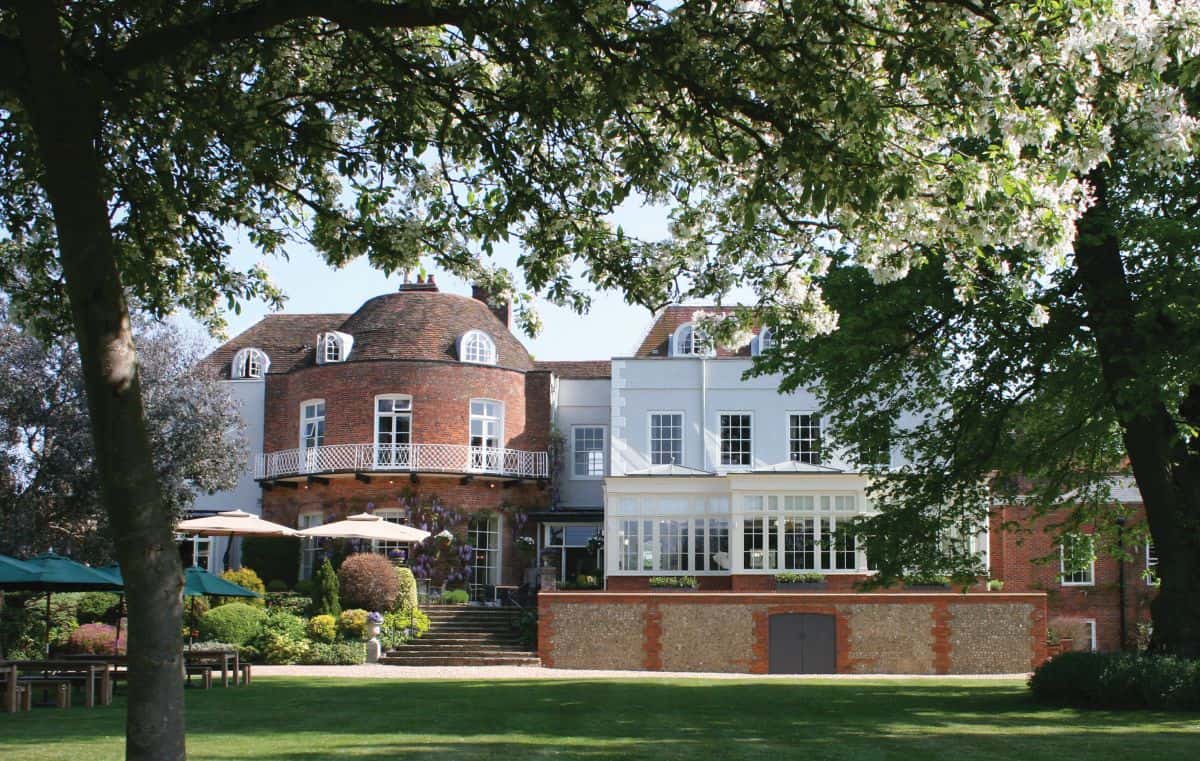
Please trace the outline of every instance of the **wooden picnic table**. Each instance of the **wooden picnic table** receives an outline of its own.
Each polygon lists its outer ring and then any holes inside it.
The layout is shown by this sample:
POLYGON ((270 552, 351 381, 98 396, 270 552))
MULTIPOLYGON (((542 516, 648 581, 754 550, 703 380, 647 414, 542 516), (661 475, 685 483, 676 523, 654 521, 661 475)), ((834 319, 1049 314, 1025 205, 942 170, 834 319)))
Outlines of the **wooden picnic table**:
POLYGON ((85 707, 94 707, 96 703, 96 690, 100 690, 100 705, 107 705, 111 703, 112 697, 110 663, 103 661, 93 661, 70 659, 9 661, 3 665, 17 673, 17 681, 25 681, 32 685, 40 681, 47 682, 58 680, 83 682, 84 690, 85 707))
POLYGON ((4 701, 3 705, 5 710, 12 713, 16 713, 19 709, 18 690, 18 677, 19 673, 17 667, 11 664, 6 664, 0 669, 0 673, 4 678, 4 701))
POLYGON ((241 672, 239 659, 237 651, 215 650, 185 650, 184 654, 186 665, 212 665, 220 667, 223 686, 229 687, 229 672, 233 672, 234 686, 238 686, 241 672))

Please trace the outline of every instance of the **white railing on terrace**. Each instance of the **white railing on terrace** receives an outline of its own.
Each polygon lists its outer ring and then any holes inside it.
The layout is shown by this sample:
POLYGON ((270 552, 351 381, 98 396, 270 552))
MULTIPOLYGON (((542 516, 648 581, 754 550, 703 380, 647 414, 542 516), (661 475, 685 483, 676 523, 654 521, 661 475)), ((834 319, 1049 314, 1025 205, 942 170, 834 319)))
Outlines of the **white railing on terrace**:
POLYGON ((264 479, 333 472, 439 472, 488 474, 522 478, 548 478, 548 456, 546 452, 440 444, 379 445, 373 444, 345 444, 286 450, 256 455, 255 479, 264 479))

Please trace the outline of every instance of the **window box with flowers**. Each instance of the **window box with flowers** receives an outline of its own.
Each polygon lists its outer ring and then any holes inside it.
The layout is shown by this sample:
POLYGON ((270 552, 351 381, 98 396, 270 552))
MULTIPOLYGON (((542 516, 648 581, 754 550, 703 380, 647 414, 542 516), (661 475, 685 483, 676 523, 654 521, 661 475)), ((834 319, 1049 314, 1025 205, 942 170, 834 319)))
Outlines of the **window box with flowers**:
POLYGON ((825 576, 818 572, 803 572, 799 573, 781 573, 775 575, 776 591, 808 592, 823 591, 827 589, 828 584, 825 576))
POLYGON ((698 580, 694 577, 690 576, 658 576, 649 578, 649 585, 652 592, 691 592, 699 590, 698 580))

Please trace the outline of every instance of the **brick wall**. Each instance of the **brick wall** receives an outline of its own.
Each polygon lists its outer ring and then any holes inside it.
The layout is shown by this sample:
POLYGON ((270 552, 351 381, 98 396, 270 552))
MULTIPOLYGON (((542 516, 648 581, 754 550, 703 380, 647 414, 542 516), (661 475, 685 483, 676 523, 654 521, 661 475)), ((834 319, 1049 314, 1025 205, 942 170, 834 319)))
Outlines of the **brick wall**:
POLYGON ((494 367, 451 362, 413 361, 377 361, 315 366, 268 377, 266 389, 264 451, 270 452, 298 447, 300 404, 309 399, 324 399, 326 404, 325 444, 371 443, 374 439, 374 398, 382 394, 407 394, 413 398, 412 442, 466 445, 469 441, 469 405, 472 398, 494 399, 504 403, 504 447, 527 450, 545 450, 549 427, 549 377, 547 373, 526 373, 494 367), (527 386, 535 395, 526 400, 527 386))
MULTIPOLYGON (((1049 626, 1060 634, 1073 635, 1072 649, 1087 649, 1090 645, 1083 636, 1085 620, 1095 620, 1097 646, 1098 650, 1115 650, 1120 648, 1120 603, 1119 582, 1120 564, 1116 558, 1103 554, 1097 556, 1092 586, 1073 586, 1061 584, 1058 550, 1055 540, 1059 533, 1051 528, 1066 516, 1061 513, 1051 513, 1038 519, 1034 517, 1032 508, 1024 506, 1005 506, 995 511, 992 517, 991 534, 992 576, 1005 581, 1004 592, 1044 592, 1047 597, 1049 626)), ((1131 559, 1124 562, 1125 585, 1126 593, 1124 602, 1127 621, 1127 645, 1132 646, 1138 623, 1150 619, 1150 606, 1157 589, 1144 581, 1145 555, 1144 546, 1130 544, 1127 549, 1131 559)), ((1130 525, 1144 519, 1139 508, 1130 525)))
POLYGON ((1040 593, 926 594, 742 593, 605 593, 559 592, 539 594, 539 656, 548 667, 707 672, 768 673, 770 616, 787 613, 815 613, 835 616, 837 661, 838 673, 1017 673, 1031 670, 1046 659, 1046 596, 1040 593))

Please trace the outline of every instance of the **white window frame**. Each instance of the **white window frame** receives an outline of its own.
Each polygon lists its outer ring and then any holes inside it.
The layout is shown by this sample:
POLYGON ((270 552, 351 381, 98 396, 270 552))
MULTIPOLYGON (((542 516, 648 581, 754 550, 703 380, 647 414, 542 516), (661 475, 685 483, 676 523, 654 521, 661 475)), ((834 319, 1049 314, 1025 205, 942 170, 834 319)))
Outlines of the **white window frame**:
MULTIPOLYGON (((300 561, 299 576, 301 580, 310 580, 316 569, 316 556, 319 550, 316 537, 302 537, 300 550, 301 556, 300 561)), ((302 530, 322 525, 324 521, 323 512, 310 510, 300 513, 297 517, 297 527, 302 530)))
POLYGON ((672 464, 683 466, 686 461, 686 414, 680 410, 650 410, 647 414, 646 440, 647 444, 646 455, 651 465, 668 464, 673 463, 655 463, 654 458, 653 420, 656 415, 678 415, 680 419, 680 436, 679 461, 672 464))
POLYGON ((336 331, 330 331, 319 334, 316 355, 317 364, 334 364, 346 362, 352 350, 353 338, 347 334, 336 331), (337 352, 335 356, 330 356, 333 351, 337 352))
MULTIPOLYGON (((503 451, 505 447, 505 418, 506 412, 504 402, 496 399, 486 398, 470 398, 468 405, 468 444, 471 455, 470 462, 471 470, 488 472, 501 470, 503 465, 503 451), (483 421, 496 421, 497 425, 496 446, 490 447, 485 444, 477 446, 472 443, 474 436, 472 429, 476 419, 483 421), (472 407, 477 403, 485 403, 497 405, 498 411, 497 416, 479 415, 473 412, 472 407)), ((486 441, 486 433, 482 438, 486 441)))
POLYGON ((1087 537, 1087 541, 1091 543, 1092 547, 1092 558, 1087 568, 1087 573, 1088 579, 1085 581, 1067 581, 1067 577, 1068 573, 1075 574, 1082 574, 1083 570, 1067 571, 1065 564, 1065 547, 1060 543, 1058 548, 1060 557, 1060 568, 1059 581, 1062 587, 1090 587, 1095 586, 1095 552, 1094 539, 1091 534, 1081 534, 1080 537, 1087 537))
POLYGON ((1148 537, 1144 547, 1145 574, 1144 575, 1145 583, 1149 586, 1157 587, 1161 584, 1161 580, 1158 575, 1158 559, 1153 546, 1153 540, 1148 537))
POLYGON ((489 562, 487 566, 483 566, 476 563, 476 559, 480 553, 474 551, 471 561, 467 564, 468 574, 468 586, 472 599, 482 599, 477 596, 483 591, 475 587, 490 586, 495 587, 503 583, 503 552, 504 522, 502 514, 495 513, 488 515, 482 515, 477 513, 467 517, 467 542, 475 547, 472 541, 472 533, 479 534, 477 530, 472 527, 472 523, 479 520, 486 519, 490 526, 483 532, 490 536, 494 535, 496 546, 485 551, 488 555, 489 562), (490 583, 475 584, 475 573, 477 568, 486 568, 490 583), (493 521, 496 530, 490 529, 493 521))
POLYGON ((686 357, 710 357, 715 355, 715 344, 711 336, 707 335, 695 322, 686 322, 678 327, 672 335, 671 340, 671 356, 686 357), (689 341, 689 351, 682 351, 682 338, 685 332, 690 332, 689 341), (701 344, 702 351, 698 351, 696 337, 698 333, 706 339, 706 344, 701 344))
POLYGON ((1087 628, 1089 635, 1089 642, 1090 652, 1097 652, 1097 621, 1093 618, 1088 619, 1083 619, 1082 622, 1087 628))
POLYGON ((473 364, 496 365, 498 361, 498 353, 495 341, 491 336, 483 331, 477 329, 468 331, 460 337, 458 347, 458 354, 460 361, 473 364))
POLYGON ((821 465, 825 459, 824 445, 825 433, 825 424, 824 415, 818 410, 790 410, 786 412, 785 425, 785 450, 789 462, 798 462, 804 464, 821 465), (791 417, 806 415, 817 418, 816 458, 816 462, 806 462, 802 459, 792 459, 792 432, 791 417))
POLYGON ((771 328, 764 326, 759 331, 755 338, 753 345, 753 352, 755 356, 760 355, 769 350, 774 346, 774 332, 771 328))
MULTIPOLYGON (((409 454, 413 441, 412 430, 414 415, 414 406, 412 396, 407 394, 391 393, 375 395, 373 403, 373 446, 375 464, 394 465, 401 467, 407 467, 411 465, 412 459, 409 454), (407 412, 399 416, 394 412, 386 413, 388 417, 396 418, 406 414, 408 419, 408 441, 401 445, 397 445, 395 441, 388 445, 381 445, 379 439, 380 434, 379 423, 382 414, 379 409, 379 403, 383 400, 405 400, 409 403, 407 412), (381 446, 390 446, 392 454, 384 457, 380 457, 381 446)), ((393 421, 393 439, 395 433, 393 421)))
MULTIPOLYGON (((382 554, 386 557, 389 552, 393 549, 398 549, 402 546, 406 548, 411 544, 409 542, 377 540, 371 540, 371 551, 376 554, 382 554)), ((405 516, 405 511, 398 508, 382 508, 374 511, 373 515, 380 518, 385 521, 400 524, 403 520, 405 516)))
POLYGON ((197 535, 188 535, 184 537, 184 541, 188 541, 192 546, 192 567, 196 567, 201 568, 207 571, 212 571, 213 555, 213 537, 197 535), (202 565, 199 561, 202 557, 204 561, 202 565))
POLYGON ((315 420, 319 419, 322 423, 326 423, 328 408, 324 398, 314 398, 302 401, 299 406, 299 449, 304 450, 322 446, 324 442, 325 435, 323 430, 320 436, 320 442, 311 446, 306 443, 306 436, 305 431, 306 423, 309 419, 305 413, 307 407, 320 404, 326 407, 320 416, 315 416, 310 419, 315 420))
POLYGON ((717 412, 717 440, 718 448, 716 459, 719 468, 723 471, 749 470, 753 468, 755 457, 754 435, 755 431, 754 416, 753 412, 742 410, 722 410, 717 412), (749 420, 749 438, 748 463, 733 464, 724 462, 724 427, 721 419, 726 416, 746 416, 749 420))
MULTIPOLYGON (((608 463, 607 451, 608 443, 607 426, 596 424, 577 424, 571 426, 569 477, 572 480, 602 480, 607 473, 608 463), (579 474, 577 470, 576 447, 577 441, 576 432, 581 429, 599 429, 601 433, 601 444, 599 449, 601 460, 600 475, 579 474)), ((591 452, 596 450, 586 450, 591 452)))
POLYGON ((270 363, 268 355, 260 349, 253 347, 246 347, 236 352, 231 364, 231 378, 235 380, 262 380, 269 369, 270 363))

